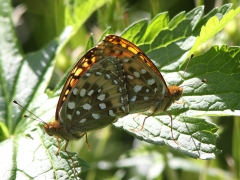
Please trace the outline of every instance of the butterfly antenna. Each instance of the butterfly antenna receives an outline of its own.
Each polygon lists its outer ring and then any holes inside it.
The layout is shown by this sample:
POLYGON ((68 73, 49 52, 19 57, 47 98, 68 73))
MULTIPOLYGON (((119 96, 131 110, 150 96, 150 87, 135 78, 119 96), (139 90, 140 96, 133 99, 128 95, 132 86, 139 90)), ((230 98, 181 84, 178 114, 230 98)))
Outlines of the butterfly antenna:
MULTIPOLYGON (((194 56, 194 54, 191 54, 191 55, 188 60, 187 64, 184 70, 183 77, 184 77, 187 69, 190 62, 194 56)), ((206 79, 202 79, 202 82, 205 83, 208 81, 206 79)), ((188 84, 188 86, 191 85, 195 85, 193 84, 188 84)), ((183 87, 185 86, 180 86, 183 87)))
POLYGON ((34 114, 30 111, 24 107, 15 100, 13 100, 13 103, 17 104, 19 106, 24 110, 25 110, 32 115, 38 119, 36 119, 32 118, 24 114, 23 117, 29 118, 33 120, 36 120, 44 124, 48 124, 45 122, 40 118, 36 115, 34 114))
POLYGON ((189 64, 191 60, 194 56, 194 54, 191 54, 191 55, 188 60, 187 64, 184 71, 183 78, 185 74, 189 64))

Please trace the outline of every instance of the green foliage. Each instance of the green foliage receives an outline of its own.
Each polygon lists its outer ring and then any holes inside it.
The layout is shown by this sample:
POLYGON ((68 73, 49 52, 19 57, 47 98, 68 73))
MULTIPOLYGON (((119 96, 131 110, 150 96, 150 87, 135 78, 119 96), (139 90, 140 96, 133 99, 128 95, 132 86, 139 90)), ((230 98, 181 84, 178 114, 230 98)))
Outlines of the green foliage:
MULTIPOLYGON (((181 104, 175 103, 167 110, 173 117, 172 128, 170 117, 165 114, 157 114, 147 118, 143 131, 134 132, 130 129, 140 129, 146 115, 131 115, 121 118, 114 124, 117 128, 122 129, 142 141, 161 146, 166 145, 177 152, 193 158, 212 159, 220 152, 215 145, 218 137, 216 133, 218 127, 214 124, 206 121, 203 116, 235 115, 239 116, 240 103, 239 96, 240 83, 239 62, 240 57, 239 47, 213 46, 208 51, 197 56, 192 59, 185 74, 186 58, 192 53, 203 43, 215 35, 233 18, 239 13, 240 8, 231 11, 231 5, 227 4, 219 8, 215 8, 203 17, 203 6, 198 7, 187 13, 183 12, 175 16, 171 21, 167 12, 161 13, 154 17, 150 23, 145 19, 137 21, 124 30, 121 35, 141 48, 156 65, 160 70, 168 84, 184 87, 184 93, 181 104), (208 79, 206 83, 200 82, 204 78, 208 79), (174 141, 171 135, 171 127, 173 131, 174 141)), ((13 98, 46 121, 53 117, 59 95, 66 76, 58 84, 49 97, 45 92, 52 75, 56 59, 69 42, 75 38, 79 29, 94 11, 108 1, 73 1, 65 7, 64 19, 56 20, 59 30, 64 29, 57 39, 53 40, 37 52, 24 54, 17 37, 11 18, 12 9, 9 1, 0 0, 0 26, 0 80, 1 84, 0 91, 0 170, 0 176, 4 179, 51 179, 74 178, 72 162, 63 150, 59 155, 55 155, 57 148, 57 143, 55 139, 48 136, 32 119, 21 118, 25 111, 12 103, 13 98)), ((162 150, 163 157, 151 144, 143 144, 138 150, 133 150, 125 154, 125 160, 144 162, 147 158, 149 163, 155 161, 156 165, 163 162, 162 157, 167 158, 167 148, 162 150), (147 153, 150 157, 143 153, 147 153)), ((84 152, 80 153, 79 158, 76 153, 70 153, 79 175, 91 167, 82 159, 84 152)), ((104 137, 110 134, 100 135, 101 146, 93 145, 92 149, 97 149, 100 157, 100 152, 104 152, 104 137)), ((126 162, 122 159, 113 164, 109 164, 109 169, 126 167, 126 162)), ((149 179, 156 178, 162 171, 163 167, 159 167, 159 174, 149 175, 149 179)), ((91 36, 87 44, 87 49, 93 46, 94 42, 91 36)), ((168 176, 172 176, 170 165, 165 164, 168 176)), ((183 159, 179 158, 176 166, 184 166, 183 159)), ((107 29, 103 34, 108 34, 111 29, 107 29)), ((122 172, 118 171, 117 177, 121 177, 122 172)), ((64 147, 65 142, 61 140, 61 147, 64 147)), ((63 4, 59 4, 60 10, 64 8, 63 4)), ((99 167, 107 169, 107 161, 104 166, 99 167)), ((111 151, 117 152, 117 147, 111 151)), ((240 155, 235 151, 236 157, 240 155)))

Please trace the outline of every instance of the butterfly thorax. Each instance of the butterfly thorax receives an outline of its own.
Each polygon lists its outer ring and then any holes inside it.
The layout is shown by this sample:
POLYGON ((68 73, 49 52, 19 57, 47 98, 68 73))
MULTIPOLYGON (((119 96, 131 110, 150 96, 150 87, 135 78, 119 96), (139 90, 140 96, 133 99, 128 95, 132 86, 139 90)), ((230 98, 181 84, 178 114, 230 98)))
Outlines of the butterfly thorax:
POLYGON ((63 125, 58 122, 60 121, 52 121, 54 122, 50 122, 44 125, 44 128, 48 135, 51 136, 55 136, 65 140, 77 140, 81 138, 82 137, 81 135, 85 133, 81 133, 74 131, 74 128, 72 127, 63 125))

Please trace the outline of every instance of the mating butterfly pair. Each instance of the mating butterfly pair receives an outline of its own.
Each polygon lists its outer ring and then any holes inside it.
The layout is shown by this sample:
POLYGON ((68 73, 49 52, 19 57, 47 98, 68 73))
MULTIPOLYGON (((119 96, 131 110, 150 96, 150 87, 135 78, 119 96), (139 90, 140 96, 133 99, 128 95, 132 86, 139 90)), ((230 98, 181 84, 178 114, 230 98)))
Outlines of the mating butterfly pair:
POLYGON ((160 72, 148 57, 136 46, 127 40, 115 35, 108 35, 95 47, 91 49, 75 64, 70 73, 62 90, 55 113, 55 121, 45 124, 44 128, 49 135, 54 135, 59 138, 66 140, 66 148, 69 141, 79 139, 85 135, 87 136, 87 132, 93 130, 102 128, 114 122, 119 118, 134 113, 149 112, 149 116, 153 115, 160 112, 165 112, 175 100, 179 100, 182 95, 182 88, 177 86, 167 86, 160 72))
MULTIPOLYGON (((90 148, 87 138, 87 132, 102 128, 118 120, 118 118, 134 113, 148 112, 150 116, 160 112, 166 112, 170 117, 172 123, 172 117, 166 111, 175 100, 179 100, 182 95, 182 88, 177 86, 167 86, 161 74, 157 68, 147 56, 136 46, 127 40, 115 35, 107 35, 97 46, 89 50, 75 65, 72 69, 67 79, 63 88, 56 109, 55 118, 54 122, 44 123, 44 128, 48 135, 57 137, 58 144, 58 153, 60 149, 60 143, 58 137, 66 141, 65 152, 69 141, 79 139, 86 135, 86 142, 90 148)), ((147 116, 142 125, 143 129, 147 116)))

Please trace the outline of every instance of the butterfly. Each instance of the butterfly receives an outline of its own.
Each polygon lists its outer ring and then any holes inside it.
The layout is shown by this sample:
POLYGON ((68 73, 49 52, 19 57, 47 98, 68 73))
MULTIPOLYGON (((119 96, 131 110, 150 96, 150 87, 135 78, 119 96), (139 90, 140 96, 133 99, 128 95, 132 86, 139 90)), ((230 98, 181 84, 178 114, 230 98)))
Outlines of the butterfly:
POLYGON ((148 114, 144 121, 140 130, 144 128, 145 121, 148 117, 160 112, 164 112, 170 116, 172 124, 172 117, 167 111, 171 104, 181 98, 182 94, 183 88, 176 86, 168 86, 160 72, 150 59, 135 45, 124 38, 114 35, 107 35, 99 44, 91 49, 74 65, 69 74, 64 85, 57 104, 54 121, 46 123, 43 126, 48 135, 56 137, 58 144, 58 149, 56 155, 60 150, 60 143, 59 138, 66 141, 64 150, 66 151, 69 141, 79 139, 86 135, 86 142, 90 151, 90 146, 87 137, 87 132, 102 128, 115 122, 120 118, 130 114, 147 112, 148 114))

